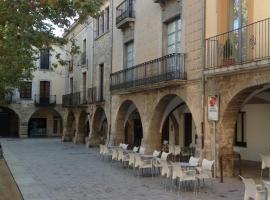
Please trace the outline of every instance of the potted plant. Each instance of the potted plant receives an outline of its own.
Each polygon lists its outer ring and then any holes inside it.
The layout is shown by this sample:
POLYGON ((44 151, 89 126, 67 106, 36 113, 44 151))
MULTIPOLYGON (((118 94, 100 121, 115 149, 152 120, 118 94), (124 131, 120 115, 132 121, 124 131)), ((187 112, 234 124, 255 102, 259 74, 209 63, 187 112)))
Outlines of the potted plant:
POLYGON ((231 65, 235 63, 235 58, 233 56, 233 46, 229 38, 228 38, 225 43, 223 47, 223 65, 226 66, 231 65))

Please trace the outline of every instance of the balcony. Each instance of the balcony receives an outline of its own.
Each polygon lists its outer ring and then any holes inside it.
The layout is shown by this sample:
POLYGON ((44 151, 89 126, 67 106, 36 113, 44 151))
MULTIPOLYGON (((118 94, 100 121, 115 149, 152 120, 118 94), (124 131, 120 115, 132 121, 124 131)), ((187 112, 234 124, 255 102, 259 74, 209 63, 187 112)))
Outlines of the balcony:
POLYGON ((117 6, 116 11, 116 27, 120 29, 122 29, 129 26, 132 22, 133 24, 135 19, 134 0, 124 0, 122 3, 117 6))
POLYGON ((88 90, 86 91, 77 92, 69 94, 63 95, 63 106, 66 107, 73 107, 84 106, 88 104, 92 104, 102 102, 105 100, 97 95, 97 88, 95 87, 92 88, 88 88, 88 90))
POLYGON ((254 69, 261 67, 264 67, 270 64, 269 57, 270 59, 270 18, 262 20, 225 33, 206 39, 206 59, 205 74, 210 75, 226 73, 245 70, 254 69))
POLYGON ((154 88, 155 84, 158 88, 162 85, 166 86, 171 83, 168 82, 174 80, 182 81, 186 81, 186 75, 184 67, 184 54, 176 53, 175 54, 171 54, 157 59, 134 66, 111 74, 111 91, 122 90, 131 90, 139 88, 143 88, 151 86, 150 88, 154 88))
POLYGON ((36 106, 52 106, 56 105, 56 95, 45 96, 35 95, 35 99, 34 101, 36 106))
POLYGON ((91 88, 89 88, 88 91, 88 98, 87 100, 89 104, 100 103, 104 102, 104 100, 103 95, 98 95, 97 88, 95 87, 91 88))
POLYGON ((80 92, 77 92, 68 94, 62 96, 62 101, 63 107, 70 107, 79 106, 81 103, 81 94, 80 92))
POLYGON ((81 64, 82 66, 86 66, 87 61, 86 56, 86 52, 83 52, 81 55, 81 64))

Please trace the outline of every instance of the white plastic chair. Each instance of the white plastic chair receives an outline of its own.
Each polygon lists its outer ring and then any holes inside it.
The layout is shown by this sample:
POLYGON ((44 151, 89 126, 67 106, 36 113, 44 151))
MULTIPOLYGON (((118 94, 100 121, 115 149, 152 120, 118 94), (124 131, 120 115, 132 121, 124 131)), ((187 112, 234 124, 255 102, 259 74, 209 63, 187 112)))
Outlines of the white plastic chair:
POLYGON ((181 149, 180 145, 176 145, 174 148, 174 156, 180 155, 181 153, 181 149))
POLYGON ((173 181, 178 179, 179 180, 178 189, 178 193, 181 189, 181 183, 186 182, 193 182, 194 186, 194 193, 196 193, 196 170, 189 170, 183 171, 181 166, 180 163, 173 163, 172 166, 172 187, 173 185, 173 181))
POLYGON ((124 163, 129 161, 129 155, 124 153, 124 150, 122 149, 118 149, 118 155, 117 160, 121 162, 122 162, 123 166, 124 164, 124 163))
POLYGON ((198 166, 199 164, 200 158, 196 158, 192 156, 191 156, 189 160, 189 164, 192 166, 198 166))
POLYGON ((118 154, 117 149, 112 149, 112 160, 118 160, 118 154))
POLYGON ((122 147, 122 149, 127 150, 128 146, 130 145, 128 144, 123 144, 122 147))
POLYGON ((198 180, 203 180, 203 183, 205 179, 209 179, 211 182, 213 186, 213 178, 212 174, 213 170, 214 160, 212 161, 206 160, 208 159, 203 159, 202 164, 202 166, 201 167, 197 167, 197 169, 199 173, 197 176, 198 180))
POLYGON ((140 147, 139 152, 139 154, 144 154, 145 152, 145 148, 144 147, 140 147))
POLYGON ((105 157, 104 156, 104 145, 101 144, 99 145, 100 149, 99 153, 101 158, 105 157))
POLYGON ((168 162, 167 160, 162 160, 160 161, 161 169, 161 177, 165 177, 166 181, 165 182, 165 191, 167 188, 167 182, 169 178, 170 180, 171 176, 171 166, 168 162))
POLYGON ((256 185, 254 180, 250 178, 245 178, 241 176, 239 176, 242 180, 245 186, 244 200, 250 200, 248 199, 253 198, 255 200, 259 200, 266 199, 266 190, 264 195, 263 193, 263 188, 262 185, 256 185), (260 193, 257 191, 261 190, 262 192, 262 194, 260 191, 260 193), (265 196, 264 198, 262 197, 265 196))
POLYGON ((134 167, 137 168, 138 168, 138 174, 139 176, 141 171, 143 176, 143 170, 146 169, 150 169, 152 174, 152 161, 148 159, 147 160, 143 160, 139 154, 135 154, 135 163, 134 167))
POLYGON ((135 153, 138 151, 139 147, 135 147, 137 146, 133 147, 133 150, 131 150, 135 153))

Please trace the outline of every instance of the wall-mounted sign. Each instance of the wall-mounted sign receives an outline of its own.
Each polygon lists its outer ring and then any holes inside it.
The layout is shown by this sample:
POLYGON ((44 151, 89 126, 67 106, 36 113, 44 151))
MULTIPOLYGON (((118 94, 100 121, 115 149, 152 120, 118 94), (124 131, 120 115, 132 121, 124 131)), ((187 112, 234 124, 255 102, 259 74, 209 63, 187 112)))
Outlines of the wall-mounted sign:
POLYGON ((208 120, 211 121, 218 121, 219 119, 219 96, 217 95, 209 95, 208 98, 208 120))

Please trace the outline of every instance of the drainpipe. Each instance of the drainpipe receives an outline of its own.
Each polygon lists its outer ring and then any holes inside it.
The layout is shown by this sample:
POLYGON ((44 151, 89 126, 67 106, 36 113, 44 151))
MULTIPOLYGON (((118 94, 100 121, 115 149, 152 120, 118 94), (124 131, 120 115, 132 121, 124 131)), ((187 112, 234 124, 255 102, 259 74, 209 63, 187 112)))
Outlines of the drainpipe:
MULTIPOLYGON (((114 28, 114 11, 113 13, 114 9, 114 0, 111 0, 111 20, 112 18, 111 23, 111 61, 110 76, 112 73, 113 55, 113 48, 114 34, 113 36, 114 28)), ((109 87, 110 99, 110 114, 109 119, 110 117, 109 122, 110 120, 109 133, 108 142, 112 142, 110 141, 111 139, 111 132, 112 116, 111 118, 112 114, 112 96, 110 88, 109 87)), ((109 84, 111 84, 111 77, 109 77, 109 84)))
POLYGON ((204 149, 205 130, 205 111, 204 107, 205 103, 205 77, 204 73, 205 67, 205 32, 206 24, 205 26, 206 12, 206 0, 203 0, 202 3, 202 9, 201 7, 202 13, 202 25, 201 23, 202 31, 202 39, 201 48, 202 46, 201 55, 201 135, 201 148, 204 149))

